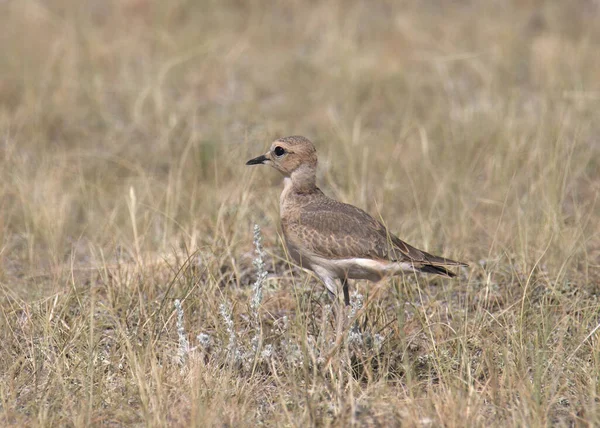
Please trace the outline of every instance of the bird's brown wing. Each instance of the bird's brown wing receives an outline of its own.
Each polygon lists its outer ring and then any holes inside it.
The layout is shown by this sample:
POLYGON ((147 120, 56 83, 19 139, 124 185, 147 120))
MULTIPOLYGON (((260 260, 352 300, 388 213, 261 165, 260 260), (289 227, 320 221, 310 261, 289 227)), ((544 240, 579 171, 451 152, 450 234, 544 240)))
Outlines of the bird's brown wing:
POLYGON ((387 231, 385 227, 364 211, 356 207, 327 198, 321 199, 319 203, 304 205, 297 220, 285 225, 286 237, 316 255, 322 257, 335 259, 354 258, 365 258, 426 264, 452 265, 461 263, 433 256, 409 245, 387 231))

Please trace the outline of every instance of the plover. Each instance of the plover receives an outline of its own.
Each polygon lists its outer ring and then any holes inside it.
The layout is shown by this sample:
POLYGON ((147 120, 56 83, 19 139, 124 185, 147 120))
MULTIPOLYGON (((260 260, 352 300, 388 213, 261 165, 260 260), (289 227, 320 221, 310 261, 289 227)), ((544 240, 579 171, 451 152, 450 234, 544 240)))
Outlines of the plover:
POLYGON ((337 201, 325 195, 316 185, 317 152, 312 142, 301 136, 291 136, 275 140, 267 153, 247 161, 245 165, 268 164, 284 175, 284 188, 280 197, 280 214, 283 233, 290 256, 302 267, 313 271, 324 284, 333 298, 338 294, 336 279, 341 281, 345 305, 349 305, 348 279, 365 279, 376 282, 385 277, 408 271, 436 274, 447 277, 455 277, 455 273, 449 270, 447 266, 467 266, 467 264, 429 254, 406 243, 388 231, 386 227, 363 210, 351 205, 337 201))

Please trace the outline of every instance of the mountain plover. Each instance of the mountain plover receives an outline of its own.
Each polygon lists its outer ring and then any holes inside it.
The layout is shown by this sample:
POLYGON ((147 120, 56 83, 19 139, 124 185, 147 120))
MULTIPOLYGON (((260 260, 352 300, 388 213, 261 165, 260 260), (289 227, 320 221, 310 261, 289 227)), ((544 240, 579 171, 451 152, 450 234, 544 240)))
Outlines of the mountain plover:
POLYGON ((337 295, 336 278, 341 280, 345 305, 349 305, 348 279, 365 279, 377 282, 387 276, 399 274, 404 271, 430 273, 448 277, 457 276, 446 266, 468 266, 464 263, 432 255, 409 245, 388 231, 384 225, 359 208, 329 198, 316 186, 317 152, 312 142, 302 136, 290 136, 274 141, 268 152, 248 161, 245 165, 268 164, 284 175, 284 188, 280 197, 280 213, 282 228, 289 254, 302 267, 312 270, 322 281, 332 296, 337 295))

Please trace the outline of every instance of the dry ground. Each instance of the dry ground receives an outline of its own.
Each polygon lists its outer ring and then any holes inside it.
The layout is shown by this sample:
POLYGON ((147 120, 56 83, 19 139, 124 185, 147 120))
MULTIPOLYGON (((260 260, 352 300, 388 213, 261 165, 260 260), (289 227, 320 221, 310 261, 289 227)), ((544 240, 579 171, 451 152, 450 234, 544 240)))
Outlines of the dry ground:
POLYGON ((567 426, 600 424, 600 343, 594 329, 600 324, 600 4, 596 1, 365 1, 7 0, 0 2, 0 424, 4 426, 308 426, 567 426), (358 281, 353 302, 371 301, 357 316, 359 329, 349 322, 343 341, 335 346, 332 307, 318 281, 287 262, 277 228, 280 176, 267 168, 244 168, 244 161, 263 152, 273 138, 293 134, 302 134, 314 140, 321 156, 319 183, 326 193, 380 215, 394 232, 416 246, 471 263, 455 281, 411 276, 383 282, 379 288, 358 281), (253 224, 261 225, 268 274, 261 299, 251 302, 258 270, 253 264, 253 224), (178 332, 175 299, 181 299, 184 318, 178 332))

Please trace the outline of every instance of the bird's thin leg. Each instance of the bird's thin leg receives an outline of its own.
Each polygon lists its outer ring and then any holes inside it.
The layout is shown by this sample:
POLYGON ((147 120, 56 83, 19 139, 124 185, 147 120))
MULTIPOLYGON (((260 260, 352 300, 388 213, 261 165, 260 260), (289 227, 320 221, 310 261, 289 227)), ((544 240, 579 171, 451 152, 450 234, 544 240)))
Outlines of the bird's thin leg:
POLYGON ((332 301, 335 302, 337 299, 337 288, 336 284, 335 279, 329 272, 318 267, 315 267, 313 271, 316 272, 315 273, 324 284, 332 301))
POLYGON ((347 277, 344 277, 342 280, 342 285, 344 298, 344 302, 346 306, 349 306, 350 304, 349 289, 348 285, 348 281, 347 277))

